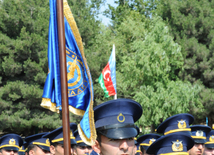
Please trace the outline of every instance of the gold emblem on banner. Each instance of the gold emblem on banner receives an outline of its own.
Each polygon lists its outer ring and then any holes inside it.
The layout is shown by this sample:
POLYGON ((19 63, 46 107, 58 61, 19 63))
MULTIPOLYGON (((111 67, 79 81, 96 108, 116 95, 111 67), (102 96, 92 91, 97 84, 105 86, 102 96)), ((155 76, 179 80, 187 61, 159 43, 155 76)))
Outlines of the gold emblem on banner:
POLYGON ((172 147, 172 151, 176 152, 179 151, 183 151, 183 146, 182 141, 176 140, 178 141, 173 141, 172 144, 173 142, 172 147))
POLYGON ((125 120, 125 116, 121 113, 117 116, 117 120, 120 122, 124 122, 125 120), (121 120, 121 118, 122 118, 122 119, 121 120))
POLYGON ((77 74, 78 76, 76 81, 72 83, 68 83, 68 86, 74 86, 80 81, 81 77, 81 72, 77 64, 77 56, 73 62, 70 61, 66 63, 70 66, 69 67, 68 70, 71 71, 67 73, 67 78, 68 82, 69 80, 74 78, 75 76, 75 70, 77 70, 77 74))
POLYGON ((182 120, 178 121, 178 128, 181 129, 186 128, 186 124, 185 120, 180 119, 182 120))

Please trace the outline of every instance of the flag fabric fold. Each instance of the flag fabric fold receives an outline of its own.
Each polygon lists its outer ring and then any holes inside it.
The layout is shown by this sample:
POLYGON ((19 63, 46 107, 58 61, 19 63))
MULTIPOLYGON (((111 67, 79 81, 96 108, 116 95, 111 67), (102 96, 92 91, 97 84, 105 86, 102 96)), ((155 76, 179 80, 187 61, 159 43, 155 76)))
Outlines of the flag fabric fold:
POLYGON ((105 97, 107 97, 117 94, 116 87, 116 69, 115 52, 115 47, 113 44, 113 47, 111 55, 107 64, 104 68, 100 76, 99 77, 99 82, 101 86, 101 87, 104 91, 105 97))
MULTIPOLYGON (((89 145, 92 145, 96 138, 96 134, 94 122, 93 103, 93 88, 92 81, 90 73, 84 54, 83 46, 81 37, 75 21, 69 6, 67 0, 63 0, 64 19, 65 31, 66 52, 67 70, 68 93, 68 97, 69 111, 77 115, 83 116, 82 120, 78 126, 80 133, 81 138, 89 145)), ((50 110, 54 112, 58 112, 58 114, 61 109, 61 93, 60 70, 59 59, 58 40, 57 19, 56 4, 56 0, 49 0, 50 4, 49 34, 48 47, 48 65, 49 69, 48 73, 44 87, 41 106, 50 110)))

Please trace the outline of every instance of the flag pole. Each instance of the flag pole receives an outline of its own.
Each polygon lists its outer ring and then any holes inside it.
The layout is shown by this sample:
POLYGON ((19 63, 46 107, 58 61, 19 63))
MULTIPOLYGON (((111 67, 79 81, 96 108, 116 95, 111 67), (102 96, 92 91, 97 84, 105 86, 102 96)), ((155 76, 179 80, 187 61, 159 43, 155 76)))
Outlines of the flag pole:
MULTIPOLYGON (((116 56, 115 49, 115 45, 113 43, 114 56, 115 62, 116 64, 116 56)), ((114 100, 118 99, 117 98, 117 92, 114 96, 114 100)), ((116 66, 115 69, 116 70, 116 66)), ((115 72, 116 72, 117 71, 115 71, 115 72)))
POLYGON ((70 124, 69 119, 68 100, 68 96, 67 77, 66 55, 65 42, 65 34, 64 23, 63 4, 63 0, 57 0, 57 20, 58 30, 59 48, 60 66, 60 72, 61 84, 61 88, 62 114, 62 120, 63 132, 64 150, 64 154, 67 155, 71 155, 70 134, 70 124))
POLYGON ((117 94, 114 95, 114 100, 118 99, 117 98, 117 94))

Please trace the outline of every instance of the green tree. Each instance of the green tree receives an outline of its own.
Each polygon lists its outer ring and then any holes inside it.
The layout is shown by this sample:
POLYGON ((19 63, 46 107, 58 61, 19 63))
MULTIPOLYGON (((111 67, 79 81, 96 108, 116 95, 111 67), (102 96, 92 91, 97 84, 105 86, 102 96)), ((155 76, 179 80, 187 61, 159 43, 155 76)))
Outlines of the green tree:
POLYGON ((32 1, 34 0, 22 1, 11 0, 9 1, 1 1, 0 4, 0 67, 1 86, 0 97, 0 123, 1 121, 0 129, 4 132, 13 132, 25 135, 32 134, 43 130, 56 128, 56 127, 60 126, 60 116, 46 110, 40 106, 42 93, 43 92, 42 88, 46 79, 47 67, 47 51, 49 15, 49 4, 48 0, 44 0, 32 1), (57 120, 52 122, 49 120, 57 120))
POLYGON ((111 6, 113 5, 108 4, 108 9, 106 9, 103 14, 113 20, 112 21, 113 26, 117 26, 126 19, 124 18, 127 17, 128 17, 129 11, 133 10, 149 18, 151 17, 153 11, 154 9, 155 11, 158 0, 114 0, 115 4, 117 4, 117 7, 111 6))
POLYGON ((86 49, 90 46, 92 46, 93 43, 91 38, 94 38, 100 31, 99 25, 101 24, 101 21, 97 19, 99 14, 99 12, 101 5, 103 2, 103 0, 90 0, 92 1, 86 0, 71 0, 73 1, 69 1, 69 5, 74 16, 74 17, 79 29, 83 42, 86 49))
MULTIPOLYGON (((111 52, 112 44, 114 43, 116 47, 116 59, 117 81, 117 86, 118 98, 130 98, 139 102, 143 108, 143 114, 139 121, 137 122, 138 126, 142 128, 144 133, 151 131, 146 129, 146 127, 151 127, 153 132, 155 127, 168 117, 178 113, 182 113, 189 112, 190 107, 193 107, 197 110, 203 110, 203 107, 200 101, 199 92, 201 88, 197 85, 193 85, 188 82, 182 82, 178 77, 177 73, 179 69, 182 69, 183 63, 183 59, 180 46, 174 42, 172 37, 170 36, 168 27, 165 24, 160 17, 154 17, 151 19, 147 18, 136 11, 129 11, 128 15, 124 16, 123 22, 119 23, 113 30, 107 29, 106 31, 96 38, 96 44, 98 47, 94 53, 106 61, 98 60, 101 65, 102 66, 94 65, 100 67, 100 72, 98 72, 97 77, 98 77, 107 62, 111 52), (103 51, 102 48, 107 49, 108 53, 103 51), (107 58, 102 58, 104 54, 107 58), (102 43, 102 47, 98 46, 102 43), (98 52, 102 51, 102 53, 98 52)), ((103 94, 101 89, 98 83, 95 83, 94 85, 97 103, 103 100, 103 94)))
POLYGON ((214 93, 213 89, 214 87, 213 83, 214 73, 214 59, 213 55, 214 39, 214 23, 213 19, 214 13, 214 1, 206 0, 180 0, 161 0, 157 8, 156 13, 161 16, 169 27, 171 33, 174 38, 175 42, 181 45, 181 51, 184 58, 184 68, 180 72, 180 78, 185 81, 188 81, 192 83, 198 83, 202 89, 200 95, 204 106, 206 110, 202 113, 198 113, 194 109, 190 110, 195 114, 196 119, 196 123, 200 121, 205 121, 206 116, 210 118, 209 125, 213 124, 214 122, 213 108, 209 108, 213 106, 213 97, 214 93))
MULTIPOLYGON (((49 17, 49 0, 23 0, 21 1, 13 0, 7 1, 0 1, 0 112, 0 131, 5 133, 12 132, 26 136, 39 132, 51 130, 56 128, 62 125, 61 115, 52 112, 41 107, 40 104, 42 100, 43 87, 45 82, 48 70, 48 61, 47 57, 48 39, 49 17)), ((98 33, 98 27, 99 21, 94 20, 96 12, 92 12, 98 8, 100 1, 96 1, 93 5, 84 0, 80 3, 74 0, 70 8, 74 8, 73 14, 77 19, 81 34, 86 47, 91 45, 90 38, 93 38, 96 33, 98 33), (85 19, 85 25, 82 23, 85 19)), ((69 121, 76 122, 79 117, 73 116, 69 121)))

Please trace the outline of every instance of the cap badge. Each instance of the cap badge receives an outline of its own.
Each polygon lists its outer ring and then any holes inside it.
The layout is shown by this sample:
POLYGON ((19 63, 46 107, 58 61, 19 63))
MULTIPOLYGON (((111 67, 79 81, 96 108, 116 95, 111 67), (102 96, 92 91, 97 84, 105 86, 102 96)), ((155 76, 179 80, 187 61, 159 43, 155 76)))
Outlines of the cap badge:
POLYGON ((186 124, 185 120, 180 119, 182 120, 178 121, 178 128, 181 129, 186 128, 186 124))
POLYGON ((210 142, 214 142, 214 135, 210 136, 209 140, 210 142))
POLYGON ((151 139, 150 139, 149 143, 150 145, 157 140, 153 138, 151 139))
POLYGON ((123 122, 125 121, 125 116, 121 113, 117 116, 117 120, 122 123, 123 122))
POLYGON ((9 140, 9 144, 11 145, 15 145, 16 143, 15 138, 14 140, 13 138, 9 140))
POLYGON ((196 136, 204 137, 203 136, 203 131, 199 130, 196 131, 196 136))
POLYGON ((49 145, 50 145, 50 143, 49 139, 46 139, 46 144, 49 145))
POLYGON ((173 145, 172 143, 172 151, 176 151, 174 152, 179 151, 183 151, 183 146, 182 141, 176 140, 178 141, 172 141, 173 145))

